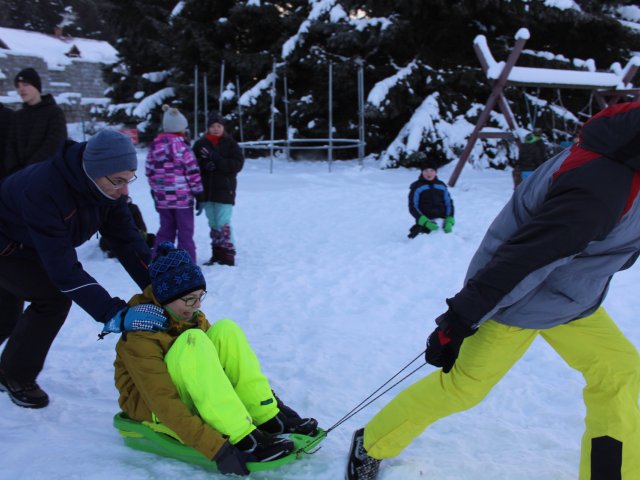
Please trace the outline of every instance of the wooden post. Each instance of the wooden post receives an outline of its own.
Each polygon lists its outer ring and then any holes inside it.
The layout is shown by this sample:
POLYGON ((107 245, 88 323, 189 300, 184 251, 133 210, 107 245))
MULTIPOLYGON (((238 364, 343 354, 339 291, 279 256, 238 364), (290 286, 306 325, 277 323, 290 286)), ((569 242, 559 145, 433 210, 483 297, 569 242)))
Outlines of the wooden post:
MULTIPOLYGON (((519 31, 516 35, 516 43, 506 62, 499 77, 492 84, 492 91, 478 120, 468 140, 464 150, 449 180, 448 186, 454 187, 462 169, 467 161, 474 146, 479 137, 479 133, 486 124, 490 114, 498 101, 501 109, 507 120, 508 125, 515 131, 515 119, 503 94, 503 90, 506 85, 509 75, 521 53, 525 44, 529 37, 528 34, 524 35, 519 31)), ((487 64, 479 53, 479 49, 476 47, 476 54, 481 58, 480 62, 484 69, 487 64)))

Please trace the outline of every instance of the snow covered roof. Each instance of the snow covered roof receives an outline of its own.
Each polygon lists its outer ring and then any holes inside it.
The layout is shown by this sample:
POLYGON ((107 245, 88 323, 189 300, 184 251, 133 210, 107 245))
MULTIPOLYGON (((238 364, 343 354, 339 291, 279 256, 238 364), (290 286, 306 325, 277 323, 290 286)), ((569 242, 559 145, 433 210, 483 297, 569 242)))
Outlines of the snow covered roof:
POLYGON ((0 27, 0 53, 42 57, 50 69, 60 69, 76 60, 108 64, 116 62, 118 53, 108 42, 82 38, 64 37, 23 30, 0 27))

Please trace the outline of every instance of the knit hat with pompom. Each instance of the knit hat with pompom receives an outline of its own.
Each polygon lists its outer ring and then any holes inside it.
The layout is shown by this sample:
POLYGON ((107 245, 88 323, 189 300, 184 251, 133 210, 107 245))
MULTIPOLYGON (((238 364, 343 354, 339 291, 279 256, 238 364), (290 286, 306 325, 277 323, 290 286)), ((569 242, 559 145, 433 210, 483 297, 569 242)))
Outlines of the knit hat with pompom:
POLYGON ((163 126, 163 131, 166 133, 177 133, 184 132, 188 126, 188 122, 185 116, 181 114, 178 109, 165 104, 162 107, 163 113, 164 111, 162 124, 163 126))

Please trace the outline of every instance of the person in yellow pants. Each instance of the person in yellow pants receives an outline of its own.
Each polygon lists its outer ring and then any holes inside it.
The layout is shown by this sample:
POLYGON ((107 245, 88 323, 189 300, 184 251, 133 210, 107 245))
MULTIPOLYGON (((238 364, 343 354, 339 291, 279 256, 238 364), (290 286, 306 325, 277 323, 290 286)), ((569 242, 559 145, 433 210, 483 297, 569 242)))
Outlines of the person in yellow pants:
POLYGON ((210 325, 199 307, 206 294, 206 282, 199 267, 193 263, 189 254, 167 242, 158 247, 157 256, 149 267, 151 283, 142 294, 134 296, 129 303, 152 308, 163 307, 168 319, 165 331, 132 333, 122 337, 116 345, 115 382, 120 394, 119 403, 124 413, 134 420, 160 424, 185 443, 217 463, 219 471, 226 474, 247 475, 246 461, 271 461, 292 453, 293 443, 279 434, 290 433, 314 434, 318 422, 312 418, 302 418, 274 394, 268 381, 261 371, 258 359, 239 325, 227 318, 210 325))
POLYGON ((495 218, 469 265, 463 288, 447 302, 449 309, 435 320, 436 328, 428 337, 425 355, 426 362, 441 368, 401 392, 364 427, 354 433, 346 471, 346 480, 375 480, 382 460, 395 456, 434 421, 478 404, 524 353, 538 334, 543 337, 571 367, 581 372, 587 384, 583 394, 587 412, 579 472, 580 480, 640 480, 640 357, 636 348, 630 343, 601 306, 614 273, 632 266, 640 254, 640 156, 640 101, 611 106, 594 116, 582 127, 579 143, 548 160, 517 188, 506 206, 495 218))
POLYGON ((628 341, 601 307, 596 313, 586 318, 547 330, 531 330, 507 326, 491 321, 486 322, 476 335, 469 338, 448 375, 439 370, 420 380, 402 392, 381 410, 365 427, 364 448, 373 458, 382 459, 397 456, 410 442, 432 423, 451 414, 468 409, 478 404, 522 356, 537 336, 541 335, 569 365, 582 373, 587 383, 583 393, 587 412, 580 470, 580 479, 589 479, 591 448, 608 449, 610 442, 620 442, 624 444, 622 465, 629 470, 622 472, 622 478, 636 478, 639 472, 638 457, 640 450, 640 410, 637 403, 640 387, 640 358, 636 349, 628 341), (615 365, 615 375, 610 369, 615 365), (606 441, 605 437, 617 440, 606 441))

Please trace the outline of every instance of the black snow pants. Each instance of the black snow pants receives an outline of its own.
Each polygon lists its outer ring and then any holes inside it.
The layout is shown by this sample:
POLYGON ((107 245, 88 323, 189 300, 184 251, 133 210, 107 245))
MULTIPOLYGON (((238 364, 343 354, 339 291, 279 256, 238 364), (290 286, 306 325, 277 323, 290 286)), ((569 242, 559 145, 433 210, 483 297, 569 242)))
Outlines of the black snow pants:
POLYGON ((0 257, 0 344, 6 341, 0 360, 0 368, 4 371, 6 376, 21 382, 35 381, 42 369, 50 347, 68 315, 72 301, 55 287, 40 264, 32 260, 7 257, 0 257), (23 312, 24 300, 30 303, 23 312))

